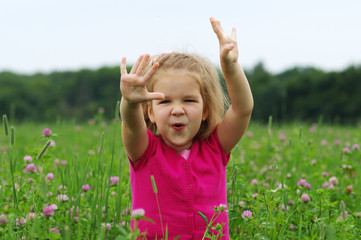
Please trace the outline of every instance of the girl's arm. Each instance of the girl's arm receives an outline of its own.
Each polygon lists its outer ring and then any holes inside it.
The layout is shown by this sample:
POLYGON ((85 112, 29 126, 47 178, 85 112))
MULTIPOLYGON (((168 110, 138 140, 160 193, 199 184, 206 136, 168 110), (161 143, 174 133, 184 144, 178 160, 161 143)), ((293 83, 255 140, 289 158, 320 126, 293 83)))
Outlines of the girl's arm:
POLYGON ((246 130, 250 120, 253 107, 253 99, 250 87, 242 68, 238 62, 238 50, 236 38, 236 31, 233 27, 231 36, 227 35, 224 31, 219 21, 211 18, 212 27, 218 38, 220 46, 220 59, 222 71, 226 81, 228 92, 230 98, 231 104, 224 117, 217 127, 217 133, 221 144, 226 153, 228 154, 238 142, 241 138, 246 130))
POLYGON ((156 63, 144 74, 149 59, 149 55, 146 54, 139 57, 137 61, 129 73, 127 73, 126 66, 126 59, 122 58, 120 88, 122 94, 122 98, 120 107, 120 111, 122 119, 122 137, 125 148, 131 161, 135 163, 143 154, 147 148, 148 142, 147 128, 144 119, 142 107, 142 103, 154 99, 163 99, 163 93, 151 93, 147 91, 146 86, 147 83, 151 78, 160 64, 156 63))

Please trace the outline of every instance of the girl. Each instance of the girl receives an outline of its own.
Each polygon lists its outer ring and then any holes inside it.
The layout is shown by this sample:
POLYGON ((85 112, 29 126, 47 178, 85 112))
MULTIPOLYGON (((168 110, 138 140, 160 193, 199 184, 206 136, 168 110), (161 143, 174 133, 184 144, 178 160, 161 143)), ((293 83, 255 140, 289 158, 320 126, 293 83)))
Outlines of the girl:
MULTIPOLYGON (((122 95, 120 111, 122 119, 122 137, 131 165, 130 172, 132 195, 132 209, 143 208, 146 216, 155 222, 140 221, 138 226, 141 232, 147 232, 147 239, 161 239, 167 227, 169 240, 181 235, 179 239, 202 239, 207 224, 197 212, 202 212, 209 220, 214 212, 214 207, 227 204, 226 185, 226 167, 232 149, 242 137, 249 123, 253 106, 253 99, 247 79, 238 61, 238 52, 235 28, 230 36, 225 33, 219 21, 211 18, 210 22, 219 41, 221 66, 226 82, 231 105, 223 116, 224 99, 216 70, 209 62, 197 56, 179 53, 168 53, 151 59, 148 54, 140 56, 129 74, 126 69, 126 59, 122 58, 120 87, 122 95), (157 198, 153 191, 151 179, 153 174, 158 189, 157 198)), ((221 239, 229 239, 227 212, 222 212, 215 223, 225 224, 222 231, 225 236, 221 239)))

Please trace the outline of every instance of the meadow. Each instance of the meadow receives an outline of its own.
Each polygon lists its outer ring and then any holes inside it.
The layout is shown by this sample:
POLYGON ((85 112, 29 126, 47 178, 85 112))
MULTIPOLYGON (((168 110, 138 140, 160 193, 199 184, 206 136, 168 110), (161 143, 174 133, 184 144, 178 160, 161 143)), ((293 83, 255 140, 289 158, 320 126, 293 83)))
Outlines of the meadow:
MULTIPOLYGON (((145 222, 142 211, 132 214, 129 175, 129 165, 121 139, 120 120, 104 121, 103 112, 100 108, 96 115, 86 123, 59 120, 53 123, 17 123, 3 115, 3 126, 0 132, 0 239, 134 239, 142 233, 130 230, 130 219, 134 218, 145 222)), ((259 124, 252 122, 243 138, 232 152, 227 170, 228 180, 228 206, 217 206, 225 209, 229 213, 231 239, 360 239, 361 229, 361 185, 360 181, 361 165, 361 125, 353 126, 342 126, 319 123, 302 123, 282 124, 272 123, 271 117, 268 125, 259 124)), ((208 234, 208 239, 216 239, 215 235, 208 234)))

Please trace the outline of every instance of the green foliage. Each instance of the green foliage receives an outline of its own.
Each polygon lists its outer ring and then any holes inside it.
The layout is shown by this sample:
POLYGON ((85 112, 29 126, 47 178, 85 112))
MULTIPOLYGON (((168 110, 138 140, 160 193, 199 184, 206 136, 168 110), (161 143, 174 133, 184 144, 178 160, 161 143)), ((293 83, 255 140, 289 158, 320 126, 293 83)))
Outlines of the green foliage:
MULTIPOLYGON (((311 67, 296 67, 277 74, 272 74, 266 70, 261 62, 252 69, 246 72, 253 93, 255 104, 252 119, 263 123, 268 120, 268 116, 272 115, 277 122, 291 122, 295 120, 308 121, 317 121, 321 116, 326 122, 354 123, 360 120, 361 99, 358 95, 361 91, 361 66, 351 66, 339 72, 327 72, 311 67)), ((100 108, 105 110, 103 116, 105 120, 113 117, 112 109, 115 101, 121 98, 119 87, 119 67, 105 67, 95 70, 89 70, 85 69, 72 72, 55 72, 48 74, 21 75, 9 72, 0 72, 0 109, 12 119, 22 120, 30 120, 46 122, 58 119, 75 119, 79 121, 88 120, 100 108)), ((223 91, 227 88, 221 73, 219 71, 223 91)))
POLYGON ((297 67, 290 69, 278 74, 273 75, 266 71, 261 63, 255 66, 253 70, 247 72, 247 76, 250 83, 254 98, 255 104, 253 115, 253 119, 265 123, 271 114, 278 122, 291 122, 295 120, 306 121, 317 121, 321 116, 326 122, 354 123, 360 120, 361 114, 357 109, 361 109, 361 98, 357 96, 361 90, 361 66, 351 66, 346 69, 339 72, 327 72, 311 67, 307 67, 301 68, 297 67))
POLYGON ((104 116, 107 120, 113 117, 113 111, 115 99, 120 99, 119 82, 119 67, 109 68, 104 67, 97 70, 81 70, 77 72, 55 72, 48 74, 20 75, 8 72, 0 72, 0 108, 3 113, 10 113, 12 104, 15 108, 15 116, 9 116, 14 117, 18 120, 49 121, 54 121, 57 119, 76 119, 82 121, 86 120, 92 116, 100 108, 104 109, 104 116))

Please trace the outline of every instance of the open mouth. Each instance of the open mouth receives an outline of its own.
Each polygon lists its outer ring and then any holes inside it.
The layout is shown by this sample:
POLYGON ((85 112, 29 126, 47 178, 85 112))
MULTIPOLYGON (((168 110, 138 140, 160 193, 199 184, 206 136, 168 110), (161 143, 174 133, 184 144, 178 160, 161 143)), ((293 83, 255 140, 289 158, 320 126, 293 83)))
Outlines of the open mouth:
POLYGON ((177 130, 180 130, 184 128, 185 126, 186 125, 179 123, 175 123, 177 124, 173 124, 172 127, 173 128, 177 130))

